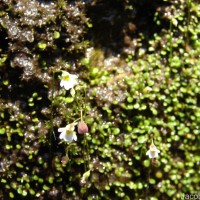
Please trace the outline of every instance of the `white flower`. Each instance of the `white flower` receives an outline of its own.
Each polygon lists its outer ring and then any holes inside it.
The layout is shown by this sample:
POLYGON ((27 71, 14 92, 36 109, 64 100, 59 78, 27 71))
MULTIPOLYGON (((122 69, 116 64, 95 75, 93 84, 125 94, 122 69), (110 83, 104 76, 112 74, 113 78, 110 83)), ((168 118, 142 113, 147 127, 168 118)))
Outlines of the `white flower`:
POLYGON ((77 141, 77 137, 75 132, 74 129, 76 124, 74 123, 70 123, 72 124, 68 124, 66 127, 60 128, 59 127, 58 132, 61 132, 59 138, 62 139, 67 142, 70 143, 74 140, 77 141))
POLYGON ((150 158, 154 158, 158 157, 159 152, 160 154, 160 150, 158 150, 154 144, 153 139, 152 142, 150 146, 150 148, 147 152, 146 155, 150 156, 148 157, 150 158))
POLYGON ((60 84, 60 86, 66 88, 64 89, 68 90, 72 88, 76 85, 78 84, 77 77, 78 79, 78 76, 73 74, 71 74, 65 71, 62 71, 62 78, 60 84))

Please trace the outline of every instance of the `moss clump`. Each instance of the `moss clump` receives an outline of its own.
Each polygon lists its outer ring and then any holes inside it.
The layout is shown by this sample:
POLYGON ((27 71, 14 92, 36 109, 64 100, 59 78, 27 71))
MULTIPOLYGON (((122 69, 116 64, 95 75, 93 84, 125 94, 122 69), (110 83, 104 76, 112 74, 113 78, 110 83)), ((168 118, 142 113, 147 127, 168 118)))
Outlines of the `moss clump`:
POLYGON ((107 1, 71 1, 1 0, 0 5, 0 78, 0 144, 0 170, 1 174, 0 193, 0 199, 125 199, 180 199, 183 194, 199 191, 199 122, 200 111, 199 106, 199 68, 200 64, 199 55, 199 3, 193 0, 179 1, 132 1, 115 0, 107 1), (82 107, 87 114, 86 121, 89 128, 89 134, 79 136, 78 141, 68 145, 60 144, 58 128, 78 118, 82 107), (59 86, 61 69, 78 75, 82 85, 77 87, 75 97, 59 86), (150 160, 146 154, 153 134, 156 147, 161 150, 158 160, 150 160), (86 91, 86 102, 83 98, 86 91))

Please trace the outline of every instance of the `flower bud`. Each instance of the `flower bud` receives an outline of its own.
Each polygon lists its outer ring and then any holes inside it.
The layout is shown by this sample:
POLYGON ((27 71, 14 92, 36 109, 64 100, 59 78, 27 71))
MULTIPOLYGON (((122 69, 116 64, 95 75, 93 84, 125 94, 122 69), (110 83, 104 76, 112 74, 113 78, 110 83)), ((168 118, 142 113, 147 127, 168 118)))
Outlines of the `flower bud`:
POLYGON ((88 132, 88 128, 87 124, 83 121, 80 121, 78 124, 78 133, 80 134, 84 134, 88 132))

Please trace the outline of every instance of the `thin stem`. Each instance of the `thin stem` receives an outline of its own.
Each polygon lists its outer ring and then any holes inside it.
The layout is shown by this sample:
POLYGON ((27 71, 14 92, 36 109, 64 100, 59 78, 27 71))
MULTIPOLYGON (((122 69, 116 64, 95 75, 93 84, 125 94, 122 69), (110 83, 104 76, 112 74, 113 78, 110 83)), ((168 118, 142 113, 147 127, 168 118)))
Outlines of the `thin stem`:
POLYGON ((191 15, 190 11, 191 5, 191 0, 187 0, 187 30, 185 35, 186 39, 185 47, 187 48, 187 47, 189 43, 189 35, 188 37, 189 27, 191 15))
POLYGON ((89 151, 88 144, 86 139, 86 135, 84 133, 84 143, 86 155, 86 159, 87 163, 86 164, 86 168, 85 170, 86 172, 89 167, 89 162, 90 158, 89 155, 89 151))
POLYGON ((87 170, 87 166, 88 168, 87 163, 87 152, 86 141, 85 134, 84 137, 84 155, 86 158, 84 163, 84 167, 85 173, 87 170))
POLYGON ((74 123, 80 120, 82 118, 77 118, 77 119, 72 122, 74 123))
POLYGON ((81 122, 83 122, 83 120, 82 109, 81 110, 81 122))
POLYGON ((148 172, 147 181, 147 186, 145 190, 145 200, 149 200, 149 190, 150 182, 149 184, 150 176, 150 172, 151 168, 148 172))
POLYGON ((173 35, 172 28, 172 18, 170 21, 170 49, 169 62, 171 66, 172 56, 173 50, 172 52, 173 48, 173 44, 172 39, 173 35))
POLYGON ((82 106, 84 110, 84 115, 86 115, 86 105, 87 98, 86 94, 87 96, 86 89, 85 87, 84 89, 84 105, 82 106))
POLYGON ((49 143, 50 147, 50 156, 52 159, 52 135, 54 134, 53 127, 53 101, 54 87, 54 73, 53 71, 52 84, 52 88, 51 99, 51 103, 50 112, 51 110, 50 117, 50 145, 49 143))

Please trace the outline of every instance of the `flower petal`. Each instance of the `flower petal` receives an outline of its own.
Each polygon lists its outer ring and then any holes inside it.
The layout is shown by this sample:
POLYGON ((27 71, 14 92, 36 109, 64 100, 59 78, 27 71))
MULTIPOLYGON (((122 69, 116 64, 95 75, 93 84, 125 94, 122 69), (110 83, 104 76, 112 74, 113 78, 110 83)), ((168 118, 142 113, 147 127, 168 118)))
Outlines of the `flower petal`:
POLYGON ((148 155, 149 157, 150 151, 149 149, 146 153, 146 155, 148 155))
POLYGON ((67 131, 72 131, 70 132, 74 131, 75 127, 75 123, 71 123, 67 125, 66 128, 67 131))
POLYGON ((160 153, 160 150, 156 149, 156 152, 159 153, 160 153))
POLYGON ((58 132, 61 132, 66 131, 66 127, 62 127, 58 129, 58 132))
POLYGON ((155 156, 150 153, 149 156, 149 158, 155 158, 155 156))
POLYGON ((77 79, 79 77, 77 75, 71 74, 70 75, 72 79, 77 79))
POLYGON ((74 137, 74 133, 72 132, 71 134, 67 134, 65 135, 65 139, 64 140, 70 143, 73 141, 74 137))
POLYGON ((76 133, 74 133, 73 138, 76 142, 77 141, 77 137, 76 133))
POLYGON ((63 133, 62 131, 59 137, 59 139, 64 139, 65 140, 66 135, 65 137, 66 133, 64 130, 63 133))
POLYGON ((65 81, 61 80, 60 85, 62 88, 64 86, 64 82, 65 81))
POLYGON ((64 81, 63 79, 63 87, 67 90, 69 90, 71 88, 71 84, 70 86, 69 81, 64 81))

